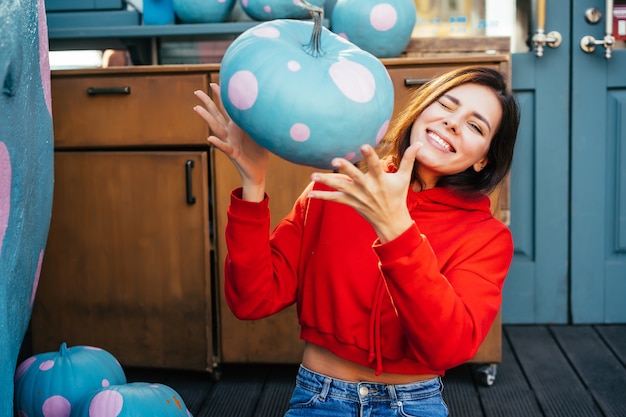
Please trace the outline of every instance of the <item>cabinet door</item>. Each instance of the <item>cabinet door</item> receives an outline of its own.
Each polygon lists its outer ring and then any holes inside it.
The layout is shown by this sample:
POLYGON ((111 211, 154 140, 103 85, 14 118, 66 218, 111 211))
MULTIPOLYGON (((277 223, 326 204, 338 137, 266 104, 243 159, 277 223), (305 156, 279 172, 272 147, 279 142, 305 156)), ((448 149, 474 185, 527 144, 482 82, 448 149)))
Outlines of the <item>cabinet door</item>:
POLYGON ((33 350, 37 352, 56 350, 63 341, 71 345, 92 345, 106 349, 124 365, 206 370, 213 362, 213 349, 210 272, 209 175, 207 152, 57 152, 55 156, 55 183, 53 211, 48 243, 32 318, 33 350))

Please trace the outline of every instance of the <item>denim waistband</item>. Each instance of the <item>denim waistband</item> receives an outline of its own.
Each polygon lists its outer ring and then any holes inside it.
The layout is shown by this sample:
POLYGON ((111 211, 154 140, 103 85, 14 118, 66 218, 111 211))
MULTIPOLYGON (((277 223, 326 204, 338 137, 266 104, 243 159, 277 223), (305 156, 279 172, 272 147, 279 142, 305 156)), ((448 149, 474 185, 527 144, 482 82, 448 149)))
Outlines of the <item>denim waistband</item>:
POLYGON ((352 382, 334 378, 314 372, 301 365, 296 380, 296 386, 318 393, 321 399, 329 397, 362 403, 366 402, 387 401, 395 402, 400 401, 419 400, 441 394, 443 387, 441 377, 407 384, 390 384, 371 382, 352 382))

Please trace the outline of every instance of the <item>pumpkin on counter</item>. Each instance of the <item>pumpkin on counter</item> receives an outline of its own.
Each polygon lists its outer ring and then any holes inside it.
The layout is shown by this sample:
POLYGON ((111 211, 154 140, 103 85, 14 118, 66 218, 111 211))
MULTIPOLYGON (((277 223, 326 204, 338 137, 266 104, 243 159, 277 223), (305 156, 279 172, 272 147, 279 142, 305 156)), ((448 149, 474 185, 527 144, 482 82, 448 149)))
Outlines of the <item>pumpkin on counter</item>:
POLYGON ((413 0, 337 0, 332 10, 331 27, 332 31, 354 43, 363 49, 380 58, 390 58, 399 56, 409 43, 417 18, 416 6, 413 0))
POLYGON ((111 385, 123 384, 127 382, 125 374, 121 366, 114 356, 102 349, 89 346, 75 346, 68 349, 66 343, 62 343, 59 351, 37 354, 25 360, 17 367, 15 377, 15 408, 20 417, 68 417, 75 404, 85 395, 93 390, 111 385))
MULTIPOLYGON (((310 15, 306 8, 300 5, 301 0, 240 0, 242 10, 252 19, 260 21, 266 21, 276 19, 299 19, 308 18, 310 15)), ((323 7, 326 0, 309 0, 312 5, 323 7)))
POLYGON ((104 387, 83 397, 72 411, 71 417, 147 417, 151 416, 168 417, 191 417, 192 415, 179 394, 169 386, 161 384, 144 382, 136 382, 126 384, 104 387))
POLYGON ((180 21, 184 23, 217 23, 226 21, 230 15, 237 0, 172 0, 174 12, 180 21))
POLYGON ((377 145, 386 132, 393 109, 394 91, 390 76, 380 60, 322 26, 322 9, 308 4, 314 15, 314 22, 282 19, 262 23, 241 34, 227 49, 220 68, 220 93, 225 108, 229 116, 259 144, 280 157, 294 163, 330 170, 333 157, 343 157, 353 162, 362 158, 359 148, 363 144, 377 145))

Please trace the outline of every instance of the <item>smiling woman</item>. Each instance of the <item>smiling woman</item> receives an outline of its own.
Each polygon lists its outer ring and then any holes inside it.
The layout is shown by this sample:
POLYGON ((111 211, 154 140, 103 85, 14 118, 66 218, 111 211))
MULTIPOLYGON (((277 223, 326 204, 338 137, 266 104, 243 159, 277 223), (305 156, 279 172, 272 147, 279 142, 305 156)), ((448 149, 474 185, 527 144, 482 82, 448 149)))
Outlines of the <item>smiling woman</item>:
MULTIPOLYGON (((518 107, 501 74, 492 69, 469 66, 442 75, 421 87, 387 133, 381 150, 388 149, 382 160, 369 144, 359 147, 364 160, 361 169, 345 158, 335 157, 330 164, 338 173, 312 173, 312 181, 293 205, 292 211, 270 232, 269 202, 265 190, 268 153, 220 109, 219 85, 212 85, 215 102, 202 92, 196 93, 205 106, 194 108, 214 132, 208 141, 229 157, 241 175, 242 187, 232 190, 225 234, 228 251, 224 264, 226 301, 237 319, 260 320, 297 303, 301 337, 306 343, 287 416, 337 416, 366 414, 376 416, 415 415, 447 416, 447 408, 441 397, 441 377, 448 370, 472 358, 485 338, 500 308, 503 284, 514 252, 510 230, 492 215, 486 193, 498 184, 510 168, 519 120, 518 107)), ((318 124, 332 123, 320 118, 318 124)))

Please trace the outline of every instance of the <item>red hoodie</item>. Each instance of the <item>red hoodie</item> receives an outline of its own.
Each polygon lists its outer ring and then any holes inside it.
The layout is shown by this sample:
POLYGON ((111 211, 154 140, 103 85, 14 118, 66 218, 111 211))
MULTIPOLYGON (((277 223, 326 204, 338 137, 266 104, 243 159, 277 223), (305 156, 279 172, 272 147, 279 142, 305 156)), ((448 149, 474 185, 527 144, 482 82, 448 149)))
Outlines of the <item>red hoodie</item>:
POLYGON ((227 256, 225 267, 225 292, 227 304, 239 319, 259 319, 273 314, 296 302, 302 339, 327 349, 340 357, 374 369, 377 374, 384 372, 403 374, 440 374, 472 358, 486 335, 501 305, 501 291, 513 254, 513 243, 509 229, 491 215, 488 196, 472 199, 462 196, 447 188, 434 188, 419 192, 408 191, 407 203, 415 224, 394 240, 381 245, 370 224, 352 208, 341 204, 306 198, 307 190, 299 197, 289 215, 269 235, 270 219, 267 196, 260 204, 241 200, 241 189, 233 190, 226 229, 227 256))

